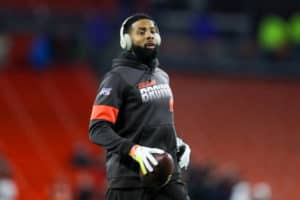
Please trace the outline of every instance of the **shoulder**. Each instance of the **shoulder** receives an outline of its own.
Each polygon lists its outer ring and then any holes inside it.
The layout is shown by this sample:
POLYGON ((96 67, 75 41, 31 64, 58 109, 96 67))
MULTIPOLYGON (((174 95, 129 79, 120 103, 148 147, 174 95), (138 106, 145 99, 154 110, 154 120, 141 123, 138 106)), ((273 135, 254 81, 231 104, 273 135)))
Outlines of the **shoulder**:
POLYGON ((103 76, 100 82, 100 88, 103 87, 119 87, 123 85, 125 85, 125 83, 121 76, 120 75, 120 74, 112 70, 111 70, 107 72, 103 75, 103 76))
POLYGON ((155 70, 156 73, 158 73, 168 79, 169 79, 169 76, 167 72, 161 68, 160 67, 156 67, 155 70))
POLYGON ((113 70, 109 70, 111 71, 106 72, 103 77, 102 79, 102 83, 103 81, 112 80, 118 81, 120 80, 120 76, 119 73, 118 73, 113 70))
POLYGON ((137 83, 141 76, 143 76, 144 72, 143 70, 138 69, 130 67, 124 66, 119 66, 114 68, 109 72, 109 73, 113 75, 113 76, 117 76, 123 81, 127 83, 125 84, 132 85, 133 85, 137 83))

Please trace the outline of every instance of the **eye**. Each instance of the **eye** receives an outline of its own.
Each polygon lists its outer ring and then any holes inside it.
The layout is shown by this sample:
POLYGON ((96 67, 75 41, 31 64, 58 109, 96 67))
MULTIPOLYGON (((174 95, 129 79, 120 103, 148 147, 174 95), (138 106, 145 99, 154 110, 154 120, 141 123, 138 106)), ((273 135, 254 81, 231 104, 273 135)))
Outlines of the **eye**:
POLYGON ((157 30, 154 28, 150 28, 150 32, 153 34, 157 33, 157 30))
POLYGON ((139 35, 144 35, 146 33, 143 31, 138 32, 139 35))

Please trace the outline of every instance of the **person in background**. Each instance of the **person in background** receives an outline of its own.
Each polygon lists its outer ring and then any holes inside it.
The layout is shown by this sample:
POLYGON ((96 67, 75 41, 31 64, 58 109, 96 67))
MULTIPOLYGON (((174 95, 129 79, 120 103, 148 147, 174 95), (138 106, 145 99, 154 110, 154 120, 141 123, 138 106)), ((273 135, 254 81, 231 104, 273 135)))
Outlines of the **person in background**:
POLYGON ((12 175, 12 171, 11 168, 5 159, 0 154, 0 200, 14 200, 17 198, 18 194, 18 190, 17 185, 14 180, 12 175))

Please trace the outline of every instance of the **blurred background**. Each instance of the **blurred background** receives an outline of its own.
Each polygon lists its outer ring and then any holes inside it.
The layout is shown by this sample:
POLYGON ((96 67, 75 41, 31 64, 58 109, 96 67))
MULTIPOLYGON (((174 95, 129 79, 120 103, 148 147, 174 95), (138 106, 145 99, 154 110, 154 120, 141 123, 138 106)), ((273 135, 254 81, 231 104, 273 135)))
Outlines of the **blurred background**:
POLYGON ((145 12, 153 16, 159 26, 163 41, 160 51, 160 61, 170 76, 175 99, 175 120, 178 133, 192 148, 191 166, 185 174, 190 195, 192 200, 271 200, 300 199, 299 187, 300 183, 300 103, 300 2, 289 0, 282 1, 260 0, 135 0, 12 0, 6 1, 0 0, 0 200, 101 200, 106 188, 104 162, 104 150, 90 143, 88 139, 88 127, 90 112, 99 82, 106 71, 110 69, 111 59, 120 54, 119 39, 119 29, 122 22, 126 17, 136 12, 145 12))

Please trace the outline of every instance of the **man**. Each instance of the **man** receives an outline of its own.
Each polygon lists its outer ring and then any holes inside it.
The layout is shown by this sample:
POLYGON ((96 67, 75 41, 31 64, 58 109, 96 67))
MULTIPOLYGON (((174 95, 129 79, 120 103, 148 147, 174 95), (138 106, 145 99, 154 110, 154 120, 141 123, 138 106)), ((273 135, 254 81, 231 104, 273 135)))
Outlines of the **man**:
POLYGON ((189 163, 190 149, 176 134, 173 117, 173 96, 169 84, 169 76, 161 69, 157 58, 158 48, 160 46, 161 40, 157 26, 153 19, 149 16, 144 14, 136 14, 127 18, 123 23, 120 30, 120 44, 124 51, 122 55, 118 58, 113 60, 112 69, 105 75, 103 80, 100 85, 92 111, 89 130, 90 134, 90 140, 95 143, 106 148, 107 152, 106 159, 106 164, 108 180, 108 190, 106 194, 106 200, 126 200, 130 199, 147 200, 155 199, 164 200, 187 200, 188 198, 181 176, 181 168, 187 168, 189 163), (158 164, 157 160, 153 157, 152 153, 163 153, 164 151, 169 153, 173 157, 175 169, 170 181, 165 185, 159 189, 147 188, 143 183, 139 174, 139 170, 144 175, 153 171, 153 166, 158 164))

